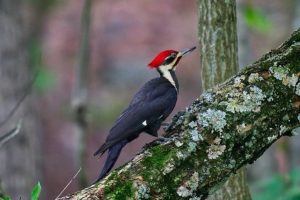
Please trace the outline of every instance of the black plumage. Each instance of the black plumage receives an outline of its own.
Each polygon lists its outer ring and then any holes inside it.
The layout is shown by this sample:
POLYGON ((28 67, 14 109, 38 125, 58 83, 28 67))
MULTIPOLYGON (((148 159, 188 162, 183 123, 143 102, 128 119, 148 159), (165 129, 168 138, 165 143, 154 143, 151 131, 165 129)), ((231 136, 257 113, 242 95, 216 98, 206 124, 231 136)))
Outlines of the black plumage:
POLYGON ((128 143, 138 137, 140 133, 145 132, 156 137, 158 136, 157 130, 158 131, 162 123, 170 114, 174 108, 177 100, 177 96, 179 88, 178 81, 175 72, 176 66, 181 58, 188 53, 194 50, 197 47, 193 47, 180 52, 173 50, 166 50, 159 53, 148 65, 151 68, 155 69, 159 72, 160 77, 151 80, 144 85, 134 96, 127 109, 123 111, 110 130, 107 138, 104 144, 96 151, 94 155, 101 155, 108 150, 108 155, 103 168, 96 182, 100 180, 107 175, 115 163, 123 147, 128 143))
POLYGON ((165 78, 162 76, 151 80, 144 85, 134 96, 127 109, 123 111, 110 130, 107 138, 104 144, 95 152, 95 156, 99 154, 102 155, 108 149, 108 156, 101 173, 97 180, 98 181, 102 179, 111 169, 115 163, 123 147, 128 143, 138 137, 142 131, 154 136, 158 136, 157 130, 158 131, 162 123, 170 114, 175 106, 177 99, 178 85, 177 79, 173 70, 171 74, 177 86, 176 88, 165 78))

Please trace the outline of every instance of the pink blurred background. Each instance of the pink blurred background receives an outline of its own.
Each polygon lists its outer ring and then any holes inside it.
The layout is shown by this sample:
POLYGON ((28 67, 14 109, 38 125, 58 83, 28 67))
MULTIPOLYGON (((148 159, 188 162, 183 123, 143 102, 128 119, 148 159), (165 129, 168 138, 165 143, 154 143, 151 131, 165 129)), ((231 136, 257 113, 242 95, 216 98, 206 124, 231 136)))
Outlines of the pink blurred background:
MULTIPOLYGON (((133 95, 142 84, 153 77, 157 76, 156 71, 151 70, 146 66, 158 52, 167 49, 179 50, 187 47, 198 46, 197 31, 197 1, 168 0, 162 1, 113 1, 104 0, 93 2, 90 46, 91 58, 89 76, 88 105, 88 123, 89 121, 87 151, 85 158, 89 183, 94 181, 103 165, 106 154, 100 159, 93 157, 94 151, 102 144, 113 122, 119 114, 127 105, 133 95)), ((72 87, 74 82, 74 67, 77 61, 81 28, 80 21, 84 1, 60 0, 50 10, 45 17, 40 38, 43 55, 43 64, 50 82, 49 86, 46 91, 40 92, 38 107, 42 126, 42 161, 43 173, 41 179, 45 199, 53 199, 78 170, 75 166, 74 125, 72 121, 71 106, 72 87)), ((275 0, 267 0, 263 2, 256 0, 251 1, 238 1, 238 9, 244 3, 249 3, 263 9, 266 13, 272 24, 271 30, 265 33, 257 32, 248 28, 243 21, 243 14, 239 11, 239 23, 238 28, 240 41, 242 46, 239 47, 241 51, 240 58, 242 65, 248 64, 254 61, 267 51, 278 46, 292 32, 294 19, 290 11, 293 7, 285 1, 275 0)), ((201 94, 199 49, 183 59, 176 70, 180 84, 180 92, 178 102, 172 116, 178 111, 182 110, 201 94)), ((143 133, 138 139, 126 146, 117 162, 116 166, 123 164, 129 160, 141 150, 142 146, 154 138, 143 133)), ((273 153, 269 153, 269 171, 278 171, 280 159, 276 159, 273 153)), ((74 192, 79 189, 75 181, 67 190, 66 193, 74 192)))

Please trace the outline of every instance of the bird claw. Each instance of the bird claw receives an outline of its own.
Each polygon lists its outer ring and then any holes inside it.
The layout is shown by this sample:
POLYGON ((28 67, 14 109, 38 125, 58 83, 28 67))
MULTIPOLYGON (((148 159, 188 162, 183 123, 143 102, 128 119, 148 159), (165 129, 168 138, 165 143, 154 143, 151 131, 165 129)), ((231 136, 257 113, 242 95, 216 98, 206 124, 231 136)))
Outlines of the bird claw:
POLYGON ((155 140, 157 142, 164 143, 168 142, 172 140, 172 138, 168 138, 163 136, 160 136, 159 138, 155 140))
POLYGON ((168 143, 166 142, 172 141, 172 138, 169 138, 161 136, 162 137, 159 137, 155 140, 151 142, 146 144, 143 148, 144 149, 150 148, 151 147, 156 146, 163 143, 168 143))
POLYGON ((161 127, 165 130, 169 127, 170 123, 164 122, 161 124, 161 127))
POLYGON ((162 122, 161 125, 164 126, 169 126, 170 123, 166 122, 162 122))

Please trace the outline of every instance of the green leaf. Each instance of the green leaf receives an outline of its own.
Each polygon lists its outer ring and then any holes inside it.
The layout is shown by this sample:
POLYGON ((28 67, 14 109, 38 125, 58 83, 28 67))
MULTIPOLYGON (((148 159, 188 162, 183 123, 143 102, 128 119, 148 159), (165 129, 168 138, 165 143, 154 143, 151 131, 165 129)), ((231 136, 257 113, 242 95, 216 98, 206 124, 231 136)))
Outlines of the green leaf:
POLYGON ((257 8, 249 5, 244 7, 244 19, 247 26, 255 31, 263 33, 266 33, 270 31, 272 26, 272 22, 270 20, 260 8, 257 8))
POLYGON ((0 197, 0 200, 10 200, 12 199, 8 196, 2 196, 4 197, 0 197))
MULTIPOLYGON (((29 50, 30 54, 30 61, 34 72, 37 72, 37 76, 35 81, 34 83, 34 87, 38 92, 43 93, 47 91, 52 88, 55 84, 56 80, 55 74, 51 71, 50 71, 48 67, 44 65, 42 57, 43 52, 42 51, 41 43, 36 39, 32 39, 30 42, 29 50)), ((32 0, 35 1, 37 0, 32 0)))
POLYGON ((47 68, 42 67, 38 69, 38 75, 34 83, 34 86, 38 91, 42 93, 47 91, 53 87, 55 85, 56 79, 53 73, 48 70, 47 68))
POLYGON ((42 190, 41 185, 39 181, 34 187, 32 190, 31 195, 31 200, 38 200, 41 192, 41 188, 42 190))

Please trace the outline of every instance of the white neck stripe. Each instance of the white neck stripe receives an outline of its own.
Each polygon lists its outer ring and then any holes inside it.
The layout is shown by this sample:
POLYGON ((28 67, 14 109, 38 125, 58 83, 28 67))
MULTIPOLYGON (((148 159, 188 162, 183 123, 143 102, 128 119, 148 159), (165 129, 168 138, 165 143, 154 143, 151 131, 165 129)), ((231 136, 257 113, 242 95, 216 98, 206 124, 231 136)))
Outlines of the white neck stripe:
POLYGON ((161 72, 163 77, 166 78, 175 88, 177 92, 176 82, 175 84, 175 82, 169 70, 170 70, 170 67, 168 66, 163 66, 159 68, 161 72))

